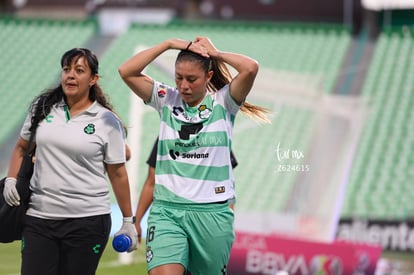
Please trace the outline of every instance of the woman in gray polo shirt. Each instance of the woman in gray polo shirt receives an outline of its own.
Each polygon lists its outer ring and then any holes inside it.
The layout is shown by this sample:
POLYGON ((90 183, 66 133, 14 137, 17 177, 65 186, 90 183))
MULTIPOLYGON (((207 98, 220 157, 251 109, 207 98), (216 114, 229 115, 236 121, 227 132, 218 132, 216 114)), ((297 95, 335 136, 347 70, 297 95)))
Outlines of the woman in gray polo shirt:
POLYGON ((132 210, 129 185, 125 162, 125 132, 120 119, 116 116, 98 84, 98 59, 89 49, 76 48, 66 52, 61 59, 61 82, 58 87, 46 91, 35 99, 28 114, 13 152, 9 170, 5 198, 10 205, 18 205, 20 199, 15 188, 16 177, 32 128, 38 126, 36 132, 36 158, 34 170, 30 185, 32 192, 22 237, 22 275, 80 275, 95 274, 99 260, 107 243, 111 227, 109 187, 108 177, 124 218, 122 228, 116 235, 124 233, 130 236, 133 242, 128 252, 136 249, 137 238, 132 210))

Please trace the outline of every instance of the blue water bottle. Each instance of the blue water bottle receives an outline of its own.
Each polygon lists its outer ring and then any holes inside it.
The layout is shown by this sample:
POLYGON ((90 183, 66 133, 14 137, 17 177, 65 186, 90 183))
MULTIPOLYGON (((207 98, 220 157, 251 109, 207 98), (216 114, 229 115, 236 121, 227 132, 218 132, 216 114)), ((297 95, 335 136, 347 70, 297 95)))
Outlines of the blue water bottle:
POLYGON ((130 247, 132 243, 132 241, 130 237, 124 234, 122 234, 115 237, 114 238, 112 242, 112 245, 115 251, 120 252, 126 252, 130 247))

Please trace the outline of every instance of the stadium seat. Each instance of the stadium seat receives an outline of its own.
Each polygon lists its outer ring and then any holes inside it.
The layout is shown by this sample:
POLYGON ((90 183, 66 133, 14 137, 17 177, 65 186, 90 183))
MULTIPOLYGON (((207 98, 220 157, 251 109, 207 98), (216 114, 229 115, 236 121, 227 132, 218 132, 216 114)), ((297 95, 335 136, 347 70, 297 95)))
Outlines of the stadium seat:
POLYGON ((410 125, 414 123, 412 113, 413 99, 412 95, 413 71, 413 64, 407 56, 413 56, 413 38, 405 29, 397 28, 382 32, 378 38, 373 59, 361 94, 370 104, 370 113, 353 165, 342 215, 346 217, 366 217, 383 219, 392 218, 406 218, 413 215, 412 200, 413 196, 410 178, 412 167, 412 146, 414 139, 410 125), (361 200, 358 204, 354 203, 357 194, 367 199, 361 200))
POLYGON ((4 70, 0 77, 2 100, 0 103, 0 116, 3 122, 2 129, 0 133, 0 145, 13 132, 20 127, 27 112, 30 101, 43 90, 50 87, 55 84, 60 70, 59 64, 61 55, 67 50, 74 47, 84 46, 90 37, 94 34, 95 26, 92 22, 58 21, 44 20, 38 19, 34 20, 18 19, 8 19, 0 19, 0 50, 2 54, 0 61, 0 67, 4 70))

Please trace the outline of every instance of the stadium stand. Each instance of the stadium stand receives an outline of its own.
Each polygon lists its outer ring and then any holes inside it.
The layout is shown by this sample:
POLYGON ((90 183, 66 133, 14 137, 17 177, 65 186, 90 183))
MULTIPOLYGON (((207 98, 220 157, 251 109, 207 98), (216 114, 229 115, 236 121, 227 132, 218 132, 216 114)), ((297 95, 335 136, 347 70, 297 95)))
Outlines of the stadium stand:
MULTIPOLYGON (((76 21, 44 20, 39 19, 31 20, 27 19, 1 18, 0 23, 0 50, 2 54, 0 61, 0 67, 4 71, 0 76, 0 93, 2 97, 0 104, 0 116, 2 123, 2 129, 0 136, 1 151, 3 152, 11 147, 10 143, 5 142, 11 136, 15 137, 27 112, 29 104, 33 98, 43 90, 54 85, 60 70, 59 64, 61 55, 70 48, 84 46, 95 31, 97 25, 92 21, 76 21)), ((2 156, 7 156, 5 161, 7 162, 9 154, 3 153, 2 156)), ((5 169, 3 164, 1 172, 5 169)))
POLYGON ((348 185, 344 207, 342 215, 346 217, 355 217, 385 219, 403 219, 412 217, 414 210, 412 199, 414 192, 411 180, 414 174, 412 168, 413 161, 412 152, 414 141, 412 126, 414 117, 412 109, 413 101, 412 92, 413 74, 414 66, 408 57, 413 55, 413 28, 406 27, 392 28, 381 33, 377 41, 373 59, 361 95, 370 103, 370 113, 353 165, 352 171, 348 185))

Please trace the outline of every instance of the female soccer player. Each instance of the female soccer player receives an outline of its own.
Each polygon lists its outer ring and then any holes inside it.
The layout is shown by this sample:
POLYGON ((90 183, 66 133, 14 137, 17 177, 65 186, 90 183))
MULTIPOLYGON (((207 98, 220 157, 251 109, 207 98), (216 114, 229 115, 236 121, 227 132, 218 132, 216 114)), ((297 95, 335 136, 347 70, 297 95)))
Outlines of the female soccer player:
POLYGON ((179 39, 169 39, 136 54, 119 67, 119 74, 133 92, 156 110, 161 118, 157 156, 153 204, 149 215, 146 242, 147 269, 150 275, 162 274, 181 275, 186 269, 194 274, 212 275, 225 274, 234 236, 233 222, 234 218, 232 209, 228 207, 229 201, 234 197, 233 176, 230 156, 233 122, 241 106, 248 112, 254 115, 262 116, 262 108, 245 103, 246 97, 250 91, 258 71, 258 62, 244 55, 218 50, 208 37, 198 37, 192 42, 179 39), (144 74, 143 70, 160 55, 167 50, 180 50, 175 63, 175 88, 161 83, 144 74), (238 74, 232 78, 225 64, 232 66, 238 74))

